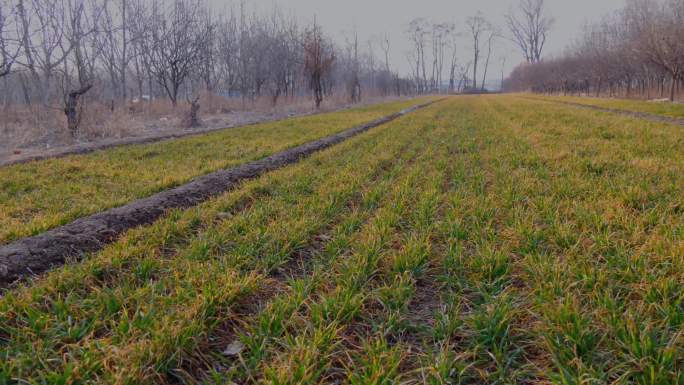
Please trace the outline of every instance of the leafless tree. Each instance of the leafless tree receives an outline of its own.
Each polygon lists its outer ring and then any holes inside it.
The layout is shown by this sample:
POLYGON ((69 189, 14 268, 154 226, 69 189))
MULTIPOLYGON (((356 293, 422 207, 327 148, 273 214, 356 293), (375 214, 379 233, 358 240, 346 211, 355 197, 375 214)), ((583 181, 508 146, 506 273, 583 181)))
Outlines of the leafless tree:
MULTIPOLYGON (((17 0, 17 10, 22 36, 22 48, 23 54, 19 62, 29 74, 33 85, 43 104, 47 106, 52 98, 55 85, 54 81, 58 69, 64 64, 74 48, 73 41, 67 36, 68 20, 68 8, 65 0, 31 0, 31 12, 27 9, 26 0, 17 0)), ((27 95, 26 100, 31 101, 31 96, 27 95)))
POLYGON ((139 54, 134 47, 137 40, 143 38, 142 30, 138 29, 141 25, 137 22, 135 12, 140 11, 145 12, 139 1, 133 8, 130 0, 102 0, 101 4, 92 5, 102 10, 97 32, 94 39, 102 53, 101 57, 102 65, 107 70, 113 93, 112 100, 117 97, 124 102, 128 95, 127 84, 127 76, 130 64, 136 60, 135 55, 139 54), (129 17, 131 10, 135 11, 133 17, 129 17))
MULTIPOLYGON (((152 93, 152 84, 154 80, 151 69, 150 61, 151 54, 147 49, 151 44, 147 41, 150 37, 151 21, 152 19, 151 12, 145 0, 125 0, 127 11, 125 25, 127 39, 130 43, 130 54, 121 56, 128 56, 137 90, 137 100, 142 101, 145 97, 145 89, 146 85, 150 97, 152 93)), ((125 70, 125 65, 120 66, 125 70)), ((120 61, 123 64, 125 60, 120 61)))
POLYGON ((367 79, 370 88, 376 88, 376 61, 374 45, 374 40, 370 38, 367 42, 368 51, 367 52, 366 57, 368 72, 368 79, 367 79))
POLYGON ((507 58, 505 55, 501 57, 501 76, 500 89, 502 90, 504 89, 505 75, 505 71, 507 59, 507 58))
POLYGON ((483 36, 492 31, 492 27, 489 21, 488 22, 480 12, 474 16, 468 17, 466 23, 472 42, 473 54, 472 67, 473 73, 472 86, 473 90, 477 88, 477 72, 481 57, 481 47, 483 36))
POLYGON ((553 18, 545 14, 544 0, 521 0, 517 11, 511 11, 505 16, 508 27, 511 34, 511 39, 519 48, 528 63, 535 63, 541 60, 548 33, 551 29, 554 22, 553 18))
POLYGON ((468 76, 472 63, 468 62, 467 64, 459 67, 459 73, 458 80, 459 78, 459 83, 456 89, 457 93, 463 91, 465 87, 466 88, 469 81, 468 76))
POLYGON ((684 1, 678 0, 671 0, 663 2, 648 0, 635 0, 630 2, 625 11, 629 23, 634 30, 633 37, 637 39, 636 50, 649 61, 669 74, 672 80, 670 87, 670 100, 674 100, 676 88, 684 74, 684 1))
POLYGON ((189 128, 193 128, 200 127, 202 124, 199 117, 200 105, 200 99, 199 95, 194 95, 192 98, 188 97, 186 98, 190 108, 188 116, 188 120, 186 124, 189 128))
POLYGON ((186 0, 174 0, 168 9, 160 9, 159 5, 155 3, 152 13, 150 33, 145 49, 149 53, 150 63, 150 68, 156 80, 165 91, 174 106, 177 104, 180 90, 183 84, 193 71, 197 71, 201 55, 209 41, 213 26, 204 22, 206 16, 205 9, 198 1, 186 0))
POLYGON ((669 100, 675 100, 684 72, 684 20, 684 2, 680 0, 630 0, 625 8, 613 15, 604 18, 601 22, 587 25, 579 42, 560 57, 517 67, 507 81, 506 88, 518 90, 523 89, 548 93, 559 92, 564 94, 573 93, 614 96, 620 93, 626 96, 632 96, 635 90, 645 97, 650 98, 653 90, 664 97, 669 85, 669 100))
POLYGON ((100 22, 102 7, 87 7, 85 0, 68 0, 66 4, 66 24, 63 29, 69 49, 62 48, 63 52, 68 52, 67 57, 63 62, 62 81, 62 89, 64 96, 64 112, 66 116, 68 129, 72 136, 77 136, 81 117, 81 98, 94 86, 96 63, 101 52, 92 38, 100 22), (88 13, 89 8, 92 12, 88 13))
POLYGON ((380 45, 381 49, 383 52, 385 60, 385 71, 389 73, 390 71, 391 73, 390 64, 390 41, 389 36, 390 35, 386 34, 380 39, 380 45))
POLYGON ((485 88, 487 75, 493 47, 494 42, 497 37, 499 33, 496 27, 490 26, 489 30, 487 31, 488 35, 487 40, 487 55, 485 61, 484 71, 481 84, 481 89, 484 90, 485 88))
POLYGON ((199 95, 219 95, 230 98, 239 96, 245 103, 268 95, 274 107, 282 98, 304 95, 310 88, 316 106, 333 93, 347 93, 354 103, 367 95, 396 93, 403 94, 428 90, 428 62, 433 64, 433 87, 441 83, 445 54, 446 33, 435 30, 435 53, 431 58, 429 35, 433 26, 423 19, 414 23, 417 61, 415 79, 405 79, 391 70, 389 38, 364 40, 356 34, 352 44, 340 45, 325 37, 321 25, 301 29, 294 17, 286 17, 276 7, 271 14, 249 9, 247 0, 219 11, 206 0, 0 0, 0 75, 3 79, 3 99, 8 107, 13 103, 30 104, 50 129, 55 129, 53 111, 64 111, 68 131, 74 136, 89 132, 80 128, 83 113, 92 107, 108 106, 112 111, 136 113, 148 110, 138 102, 150 100, 167 100, 175 107, 180 99, 188 102, 188 125, 199 125, 199 95), (378 43, 384 57, 378 63, 375 50, 378 43))
POLYGON ((218 75, 221 80, 221 85, 226 89, 232 89, 237 86, 239 77, 238 75, 240 62, 239 47, 239 38, 237 17, 232 10, 229 14, 224 16, 219 22, 217 28, 218 30, 216 35, 217 43, 217 58, 216 63, 218 75))
POLYGON ((356 103, 360 102, 361 98, 360 69, 358 42, 358 34, 355 30, 354 33, 353 40, 347 43, 351 70, 349 84, 349 95, 351 103, 356 103))
POLYGON ((425 59, 426 41, 426 37, 428 33, 429 26, 426 20, 422 18, 417 18, 410 22, 407 32, 410 40, 413 46, 413 51, 408 55, 414 63, 415 73, 415 79, 420 93, 426 90, 427 81, 425 59))
POLYGON ((324 37, 320 26, 314 21, 313 25, 305 31, 303 43, 304 53, 304 69, 309 79, 309 87, 313 92, 316 109, 320 108, 324 93, 323 80, 331 69, 335 59, 334 50, 331 43, 324 37))
POLYGON ((15 10, 7 0, 0 0, 0 78, 9 75, 15 62, 20 52, 19 39, 16 34, 16 24, 14 26, 15 10))
POLYGON ((443 80, 443 72, 447 46, 449 42, 449 38, 456 27, 450 23, 437 23, 432 25, 432 44, 433 66, 432 74, 433 90, 441 92, 443 80))
POLYGON ((458 46, 458 40, 461 34, 454 29, 451 33, 449 37, 448 44, 450 51, 449 76, 449 92, 456 92, 457 69, 459 65, 458 60, 458 55, 459 51, 458 46))
POLYGON ((297 43, 298 36, 297 25, 294 20, 287 19, 280 13, 278 9, 274 9, 269 21, 264 23, 263 31, 259 38, 263 40, 256 46, 265 51, 265 59, 266 67, 260 70, 266 72, 267 80, 267 87, 269 88, 273 105, 277 104, 278 98, 282 95, 287 95, 292 87, 294 80, 294 75, 299 58, 297 55, 297 43))

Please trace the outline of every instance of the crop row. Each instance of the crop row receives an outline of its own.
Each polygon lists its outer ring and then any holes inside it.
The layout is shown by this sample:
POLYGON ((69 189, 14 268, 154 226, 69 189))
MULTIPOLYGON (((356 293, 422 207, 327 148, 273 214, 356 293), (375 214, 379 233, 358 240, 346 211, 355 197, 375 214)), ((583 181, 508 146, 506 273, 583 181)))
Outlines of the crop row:
POLYGON ((29 382, 127 383, 253 383, 296 384, 335 383, 362 384, 421 383, 431 384, 520 383, 587 384, 684 384, 684 292, 683 288, 684 183, 681 127, 509 96, 455 97, 372 130, 292 166, 274 172, 193 209, 177 211, 151 226, 131 231, 123 239, 81 263, 68 265, 33 283, 8 291, 0 302, 0 382, 19 377, 29 382))
POLYGON ((209 134, 149 144, 119 147, 84 155, 78 155, 14 165, 0 168, 0 244, 30 235, 34 235, 84 216, 122 205, 129 202, 184 183, 195 177, 257 159, 382 117, 419 103, 416 99, 368 106, 331 113, 294 118, 268 123, 229 129, 209 134))

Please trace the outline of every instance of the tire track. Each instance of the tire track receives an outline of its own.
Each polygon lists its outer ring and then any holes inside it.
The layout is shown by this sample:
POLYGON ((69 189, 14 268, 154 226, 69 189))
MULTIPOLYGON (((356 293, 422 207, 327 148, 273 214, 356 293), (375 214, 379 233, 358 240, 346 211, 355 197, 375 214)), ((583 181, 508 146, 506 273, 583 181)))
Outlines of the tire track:
POLYGON ((521 98, 530 100, 547 102, 564 105, 605 112, 608 112, 616 114, 660 123, 666 123, 684 126, 684 119, 675 118, 659 115, 649 113, 603 107, 587 104, 558 100, 551 100, 533 97, 526 97, 524 96, 521 98))
POLYGON ((436 100, 415 106, 348 130, 274 154, 266 158, 241 165, 233 168, 221 170, 198 178, 184 185, 130 203, 126 205, 82 218, 68 224, 35 236, 24 238, 0 247, 0 286, 6 285, 23 278, 35 275, 62 264, 69 256, 82 258, 85 254, 102 249, 105 245, 114 241, 126 230, 153 222, 170 209, 191 207, 236 187, 240 182, 257 177, 266 173, 299 161, 315 152, 325 149, 371 129, 390 122, 402 116, 440 101, 436 100))

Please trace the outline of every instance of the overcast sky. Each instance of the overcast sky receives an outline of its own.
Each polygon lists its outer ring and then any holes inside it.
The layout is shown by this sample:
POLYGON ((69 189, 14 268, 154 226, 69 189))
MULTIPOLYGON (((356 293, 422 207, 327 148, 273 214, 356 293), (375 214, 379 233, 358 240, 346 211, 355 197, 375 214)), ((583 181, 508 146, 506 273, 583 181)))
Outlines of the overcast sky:
MULTIPOLYGON (((439 22, 455 22, 459 29, 463 29, 466 17, 481 11, 494 24, 505 27, 503 16, 511 7, 517 4, 519 0, 245 0, 249 7, 255 7, 262 10, 270 10, 276 3, 282 10, 296 15, 298 20, 303 23, 312 21, 314 15, 330 36, 341 42, 356 28, 361 39, 365 40, 386 34, 390 35, 392 67, 403 74, 410 70, 406 58, 406 52, 410 47, 405 31, 410 20, 417 17, 423 17, 430 21, 439 22)), ((602 16, 620 9, 626 0, 546 0, 548 13, 555 18, 554 28, 549 37, 545 54, 558 54, 576 38, 587 21, 599 20, 602 16)), ((492 72, 500 79, 502 58, 507 56, 506 72, 523 60, 511 42, 501 40, 496 45, 492 60, 492 72)), ((462 62, 469 62, 470 45, 464 40, 460 48, 460 57, 462 62)), ((218 5, 227 4, 230 0, 209 0, 218 5)), ((378 59, 382 53, 376 48, 378 59)))

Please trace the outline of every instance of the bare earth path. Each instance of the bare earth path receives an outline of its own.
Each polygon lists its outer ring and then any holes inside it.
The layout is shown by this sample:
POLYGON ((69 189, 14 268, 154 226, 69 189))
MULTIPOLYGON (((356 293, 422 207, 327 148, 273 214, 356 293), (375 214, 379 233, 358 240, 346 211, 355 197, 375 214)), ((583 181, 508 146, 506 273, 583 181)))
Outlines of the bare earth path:
POLYGON ((296 162, 313 153, 324 149, 378 126, 382 125, 435 102, 424 103, 360 126, 275 154, 263 159, 247 163, 236 167, 215 172, 198 178, 186 184, 128 204, 83 218, 38 235, 17 240, 0 248, 0 285, 4 285, 28 276, 38 274, 62 263, 69 257, 80 257, 86 253, 98 250, 114 240, 125 231, 134 227, 151 223, 161 216, 169 209, 191 207, 233 188, 242 181, 256 177, 265 173, 296 162))

